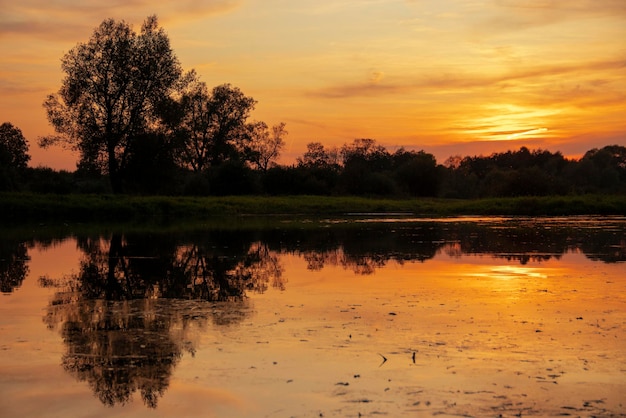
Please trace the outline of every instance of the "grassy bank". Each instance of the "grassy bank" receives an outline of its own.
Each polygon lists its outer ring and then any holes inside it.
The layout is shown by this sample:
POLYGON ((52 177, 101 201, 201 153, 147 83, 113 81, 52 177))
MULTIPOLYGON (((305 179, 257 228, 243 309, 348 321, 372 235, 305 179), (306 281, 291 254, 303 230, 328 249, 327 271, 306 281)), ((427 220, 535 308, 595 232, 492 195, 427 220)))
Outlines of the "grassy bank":
POLYGON ((154 197, 91 195, 11 194, 0 194, 0 211, 3 223, 42 222, 54 220, 68 222, 157 222, 200 221, 222 217, 249 215, 304 215, 337 216, 358 213, 404 213, 419 216, 489 215, 561 216, 568 215, 626 215, 626 196, 611 196, 597 195, 575 196, 499 198, 471 200, 431 199, 384 199, 348 197, 302 196, 276 197, 258 196, 224 197, 154 197))

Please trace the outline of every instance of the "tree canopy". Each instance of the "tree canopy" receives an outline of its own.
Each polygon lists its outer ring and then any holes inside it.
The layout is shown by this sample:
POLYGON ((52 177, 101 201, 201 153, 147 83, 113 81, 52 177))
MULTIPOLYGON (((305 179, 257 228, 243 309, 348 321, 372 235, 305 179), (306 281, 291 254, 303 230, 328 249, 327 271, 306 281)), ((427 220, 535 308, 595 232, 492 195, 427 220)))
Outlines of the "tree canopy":
POLYGON ((180 65, 170 45, 169 38, 163 29, 159 27, 156 15, 146 18, 138 34, 126 22, 107 19, 97 27, 88 42, 79 44, 62 57, 62 69, 66 75, 58 93, 49 95, 44 103, 48 118, 59 136, 44 138, 40 143, 45 146, 52 143, 63 142, 78 150, 83 163, 102 167, 109 175, 113 192, 121 192, 123 188, 121 174, 129 157, 130 145, 137 135, 143 133, 153 125, 158 117, 158 103, 171 94, 182 73, 180 65))
POLYGON ((14 190, 18 188, 17 184, 21 173, 27 168, 27 164, 30 159, 28 152, 28 144, 21 130, 7 121, 0 126, 0 190, 14 190))
POLYGON ((181 166, 189 168, 197 172, 205 170, 212 166, 217 166, 227 161, 239 160, 247 148, 250 138, 246 122, 256 103, 254 99, 245 95, 240 89, 229 84, 223 84, 215 87, 210 91, 204 82, 198 80, 193 72, 183 88, 179 101, 171 101, 171 106, 176 109, 174 120, 170 120, 170 124, 181 141, 180 153, 178 159, 181 166))
POLYGON ((28 152, 28 144, 21 130, 7 121, 0 126, 0 165, 4 167, 10 167, 20 169, 25 169, 30 158, 28 152))

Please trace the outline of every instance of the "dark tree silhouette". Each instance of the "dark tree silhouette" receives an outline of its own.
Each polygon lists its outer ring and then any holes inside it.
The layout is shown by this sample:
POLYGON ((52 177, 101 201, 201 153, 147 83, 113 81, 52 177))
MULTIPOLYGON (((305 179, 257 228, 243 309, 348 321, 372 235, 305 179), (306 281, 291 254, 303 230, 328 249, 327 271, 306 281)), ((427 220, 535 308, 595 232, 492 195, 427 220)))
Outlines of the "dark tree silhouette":
POLYGON ((594 149, 587 151, 576 168, 574 175, 583 192, 593 192, 626 193, 626 147, 617 145, 611 145, 598 149, 594 149))
POLYGON ((285 144, 284 139, 288 132, 285 129, 285 123, 281 123, 273 126, 270 130, 265 122, 256 122, 248 125, 250 140, 249 151, 250 155, 248 158, 254 167, 265 173, 271 165, 277 160, 285 144))
POLYGON ((309 168, 324 168, 339 169, 339 151, 335 148, 327 149, 319 142, 314 142, 307 144, 307 150, 302 157, 298 157, 297 162, 298 166, 309 168))
POLYGON ((17 190, 19 179, 25 170, 30 159, 28 152, 28 144, 20 129, 8 122, 4 122, 0 127, 0 190, 17 190))
POLYGON ((256 102, 253 98, 244 95, 239 88, 227 84, 219 85, 209 91, 205 83, 198 80, 197 76, 192 71, 178 101, 171 102, 170 106, 176 110, 172 113, 174 118, 170 122, 177 135, 183 142, 179 158, 179 164, 196 172, 204 171, 211 167, 233 160, 239 161, 249 148, 250 136, 245 123, 256 102))
POLYGON ((140 135, 150 129, 157 117, 156 111, 158 104, 172 93, 176 82, 181 78, 181 68, 171 48, 168 37, 163 29, 159 28, 156 16, 146 18, 138 35, 127 23, 108 19, 100 24, 87 43, 80 43, 62 58, 62 69, 66 75, 58 93, 49 95, 44 104, 48 117, 58 136, 42 138, 39 143, 44 146, 59 142, 67 144, 80 151, 81 162, 85 165, 99 168, 108 173, 113 191, 119 194, 123 189, 122 173, 128 160, 132 142, 140 135))
POLYGON ((0 165, 4 166, 8 166, 20 169, 25 169, 30 158, 28 151, 28 144, 20 129, 7 122, 0 124, 0 165))
POLYGON ((388 174, 392 167, 392 161, 391 156, 383 146, 376 144, 375 140, 367 138, 362 139, 355 139, 353 143, 344 145, 340 152, 343 165, 343 169, 340 176, 340 186, 344 192, 357 195, 387 195, 395 193, 395 184, 388 174))
POLYGON ((394 166, 394 177, 397 183, 404 193, 414 196, 437 196, 441 182, 439 170, 434 156, 423 151, 415 152, 407 151, 400 149, 392 155, 394 166))
POLYGON ((442 193, 444 197, 459 197, 464 198, 491 197, 535 196, 566 194, 574 188, 574 181, 567 176, 573 162, 566 160, 559 152, 555 153, 542 150, 530 150, 524 146, 517 151, 509 151, 502 153, 495 153, 488 156, 476 156, 450 161, 443 170, 441 177, 443 178, 442 193))

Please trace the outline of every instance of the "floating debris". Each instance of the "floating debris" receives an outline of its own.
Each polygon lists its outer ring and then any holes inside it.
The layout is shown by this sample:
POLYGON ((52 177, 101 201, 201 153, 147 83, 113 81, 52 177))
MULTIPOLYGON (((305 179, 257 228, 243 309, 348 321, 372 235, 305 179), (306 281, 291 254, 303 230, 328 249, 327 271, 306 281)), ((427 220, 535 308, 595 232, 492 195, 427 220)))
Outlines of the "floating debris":
POLYGON ((383 360, 381 364, 378 366, 380 367, 387 362, 387 358, 383 355, 379 353, 377 354, 381 356, 383 360))

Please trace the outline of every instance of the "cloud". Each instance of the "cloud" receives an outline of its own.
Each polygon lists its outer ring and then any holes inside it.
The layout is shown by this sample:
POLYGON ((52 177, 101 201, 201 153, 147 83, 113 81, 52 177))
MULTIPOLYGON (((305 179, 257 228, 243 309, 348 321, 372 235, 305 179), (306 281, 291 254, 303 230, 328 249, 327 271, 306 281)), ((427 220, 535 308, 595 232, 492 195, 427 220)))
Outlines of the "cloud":
POLYGON ((50 40, 51 39, 64 40, 77 39, 78 34, 82 34, 88 29, 88 25, 82 25, 71 23, 58 24, 58 22, 40 21, 16 21, 2 22, 0 30, 0 38, 7 36, 15 37, 16 36, 23 36, 50 40))
MULTIPOLYGON (((575 74, 593 74, 595 78, 591 84, 598 86, 609 83, 605 80, 598 79, 597 74, 605 71, 620 73, 626 69, 626 59, 614 59, 583 63, 573 63, 557 65, 539 65, 516 69, 497 75, 485 75, 472 73, 450 72, 441 71, 434 75, 426 74, 401 81, 387 82, 383 73, 373 73, 367 81, 358 83, 340 84, 307 92, 305 95, 330 99, 339 98, 381 96, 408 93, 417 91, 442 93, 451 92, 466 92, 480 88, 499 89, 510 86, 518 82, 532 80, 537 83, 544 78, 551 79, 566 80, 575 74)), ((529 90, 533 87, 524 87, 529 90)))
POLYGON ((34 85, 30 83, 11 81, 4 79, 0 79, 0 95, 5 96, 20 96, 30 94, 43 94, 47 91, 45 87, 40 85, 34 85))
POLYGON ((52 2, 44 0, 23 0, 18 2, 13 0, 0 0, 0 9, 4 11, 0 17, 0 37, 16 36, 62 40, 83 38, 84 33, 106 18, 113 18, 139 24, 148 16, 156 14, 163 23, 175 23, 184 19, 196 19, 217 14, 225 13, 234 9, 240 5, 241 0, 173 0, 157 2, 142 0, 113 0, 105 2, 98 0, 69 0, 58 2, 52 2))
POLYGON ((626 3, 622 0, 527 0, 523 1, 515 0, 495 0, 494 5, 502 8, 509 9, 519 12, 531 14, 538 14, 555 11, 560 14, 609 15, 621 14, 626 15, 626 3))
POLYGON ((626 18, 626 3, 622 0, 528 0, 524 1, 512 0, 493 0, 493 6, 484 6, 477 23, 473 29, 475 33, 483 34, 490 34, 522 30, 570 21, 593 18, 626 18))
POLYGON ((306 95, 313 97, 328 98, 343 98, 369 96, 378 96, 401 93, 411 88, 405 85, 389 83, 385 82, 385 73, 381 71, 372 71, 367 77, 366 81, 342 85, 335 86, 307 92, 306 95))

